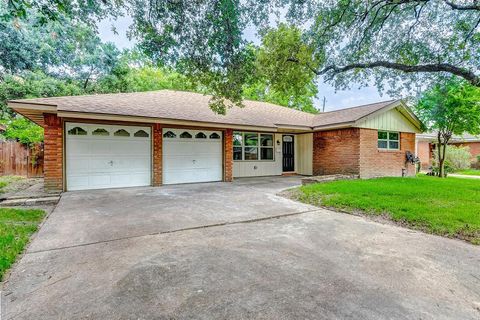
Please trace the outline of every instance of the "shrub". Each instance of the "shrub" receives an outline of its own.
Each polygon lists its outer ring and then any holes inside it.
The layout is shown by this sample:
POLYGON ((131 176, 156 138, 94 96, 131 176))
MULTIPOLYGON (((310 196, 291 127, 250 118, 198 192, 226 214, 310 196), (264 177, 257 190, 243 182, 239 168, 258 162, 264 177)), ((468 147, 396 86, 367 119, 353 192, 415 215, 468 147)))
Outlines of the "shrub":
MULTIPOLYGON (((447 146, 446 156, 445 161, 445 172, 449 173, 464 170, 469 169, 471 165, 471 156, 470 149, 467 145, 466 147, 460 146, 447 146)), ((438 149, 436 149, 434 153, 433 166, 433 171, 438 173, 438 149)))

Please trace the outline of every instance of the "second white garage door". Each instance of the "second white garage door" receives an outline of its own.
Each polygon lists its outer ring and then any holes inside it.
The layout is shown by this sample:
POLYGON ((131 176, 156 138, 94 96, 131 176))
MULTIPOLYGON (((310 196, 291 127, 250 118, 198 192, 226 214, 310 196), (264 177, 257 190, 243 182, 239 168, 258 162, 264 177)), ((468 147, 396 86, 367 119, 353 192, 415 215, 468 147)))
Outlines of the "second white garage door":
POLYGON ((223 152, 222 143, 222 135, 221 131, 192 130, 182 129, 173 129, 165 128, 163 131, 163 184, 174 184, 204 182, 221 181, 223 178, 223 165, 222 156, 223 152))

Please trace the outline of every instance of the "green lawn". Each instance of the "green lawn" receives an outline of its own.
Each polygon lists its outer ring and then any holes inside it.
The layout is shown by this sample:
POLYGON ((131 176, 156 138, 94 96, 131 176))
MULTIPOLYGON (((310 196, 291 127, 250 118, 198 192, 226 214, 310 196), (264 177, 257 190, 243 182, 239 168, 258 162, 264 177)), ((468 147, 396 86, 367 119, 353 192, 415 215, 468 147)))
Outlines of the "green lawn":
POLYGON ((0 208, 0 280, 2 280, 5 273, 15 261, 17 256, 23 251, 31 236, 37 229, 38 225, 42 220, 45 214, 43 210, 32 210, 16 209, 0 208))
POLYGON ((468 169, 470 170, 462 170, 464 171, 455 172, 456 174, 467 175, 480 176, 480 170, 472 169, 468 169))
POLYGON ((350 212, 379 215, 383 214, 387 217, 415 229, 419 229, 430 233, 464 239, 475 244, 480 244, 480 181, 455 178, 440 179, 436 177, 419 176, 415 178, 383 178, 366 180, 340 181, 328 183, 313 184, 300 187, 297 196, 298 200, 315 205, 335 208, 350 212))

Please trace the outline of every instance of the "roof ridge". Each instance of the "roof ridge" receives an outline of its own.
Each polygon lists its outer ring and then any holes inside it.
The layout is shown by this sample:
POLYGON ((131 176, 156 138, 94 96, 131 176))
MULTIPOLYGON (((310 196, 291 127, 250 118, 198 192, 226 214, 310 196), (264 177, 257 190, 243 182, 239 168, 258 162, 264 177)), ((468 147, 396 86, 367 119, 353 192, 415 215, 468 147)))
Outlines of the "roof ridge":
POLYGON ((362 105, 344 108, 339 109, 325 112, 319 112, 321 113, 314 115, 316 116, 320 115, 325 114, 343 111, 346 110, 360 108, 369 106, 377 104, 392 103, 397 101, 401 101, 403 99, 390 99, 392 100, 388 100, 371 103, 362 105))

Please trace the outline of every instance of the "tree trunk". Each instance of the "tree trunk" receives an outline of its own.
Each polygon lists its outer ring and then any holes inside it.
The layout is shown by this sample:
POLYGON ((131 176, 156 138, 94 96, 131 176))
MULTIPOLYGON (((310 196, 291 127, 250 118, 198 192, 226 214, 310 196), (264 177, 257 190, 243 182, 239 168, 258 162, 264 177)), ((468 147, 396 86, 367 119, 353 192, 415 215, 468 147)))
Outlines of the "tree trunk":
POLYGON ((438 175, 441 179, 446 177, 445 170, 445 161, 448 142, 449 142, 451 134, 442 134, 439 130, 438 137, 438 161, 439 163, 438 168, 439 170, 438 175))

